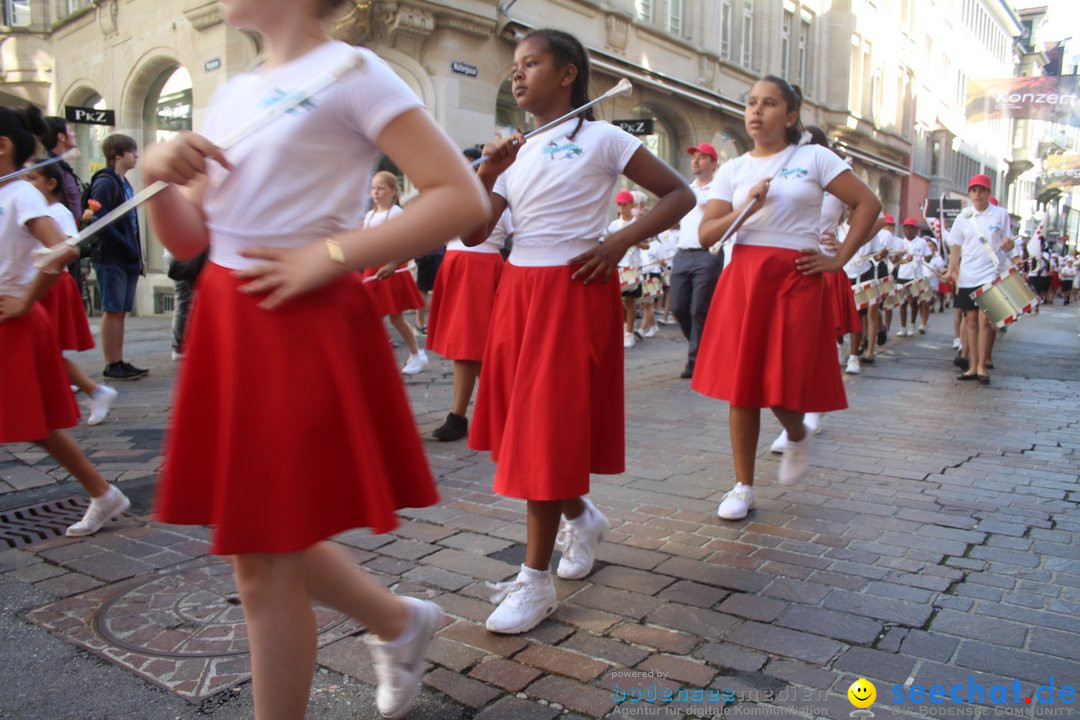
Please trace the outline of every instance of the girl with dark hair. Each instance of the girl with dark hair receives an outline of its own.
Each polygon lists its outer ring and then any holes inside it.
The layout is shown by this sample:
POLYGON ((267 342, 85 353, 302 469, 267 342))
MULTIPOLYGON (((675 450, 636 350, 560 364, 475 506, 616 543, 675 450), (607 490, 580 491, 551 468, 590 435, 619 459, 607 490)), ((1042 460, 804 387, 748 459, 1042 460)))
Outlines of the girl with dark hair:
MULTIPOLYGON (((125 511, 131 503, 118 488, 110 485, 63 429, 78 423, 79 412, 71 393, 55 331, 41 301, 60 278, 66 264, 79 254, 72 248, 44 268, 34 269, 33 251, 43 245, 50 248, 64 242, 64 233, 53 219, 41 193, 26 180, 16 179, 0 183, 0 349, 0 443, 33 442, 46 451, 82 485, 92 499, 83 519, 66 529, 69 536, 88 536, 125 511)), ((0 107, 0 174, 8 174, 24 166, 35 146, 34 136, 45 131, 40 113, 34 107, 22 112, 0 107)))
POLYGON ((780 484, 798 483, 808 473, 810 436, 803 414, 844 409, 846 400, 835 348, 836 326, 823 272, 837 272, 865 241, 881 207, 875 196, 837 155, 818 144, 790 149, 800 134, 800 97, 785 81, 768 76, 751 86, 744 115, 745 126, 755 145, 752 150, 719 168, 699 231, 701 245, 707 247, 718 242, 730 228, 739 231, 730 264, 721 276, 713 298, 692 383, 694 390, 730 402, 730 429, 737 485, 724 496, 717 513, 722 519, 742 519, 754 505, 754 471, 762 408, 770 408, 788 435, 779 471, 780 484), (826 190, 851 209, 851 229, 834 257, 820 252, 822 203, 826 190), (732 227, 742 209, 750 212, 740 226, 732 227))
MULTIPOLYGON (((65 269, 57 282, 41 300, 41 304, 49 316, 57 335, 61 349, 81 352, 95 347, 80 292, 72 275, 65 269)), ((78 234, 75 219, 65 204, 62 169, 55 163, 37 168, 26 174, 26 178, 45 198, 49 204, 47 211, 68 238, 78 234)), ((71 360, 63 358, 69 380, 90 398, 91 411, 87 421, 87 425, 97 425, 103 421, 118 393, 107 385, 95 383, 71 360)), ((31 164, 42 162, 44 158, 33 158, 31 164)))
POLYGON ((232 0, 223 4, 225 20, 234 27, 259 33, 265 41, 265 64, 229 79, 213 96, 202 135, 186 132, 146 153, 145 180, 173 183, 150 201, 149 216, 161 241, 181 260, 210 249, 209 259, 201 274, 178 383, 155 510, 164 522, 214 525, 213 552, 231 557, 250 642, 256 720, 300 720, 307 710, 317 650, 316 601, 359 620, 365 626, 377 684, 375 704, 383 718, 404 717, 420 691, 426 651, 445 617, 434 602, 391 594, 328 538, 351 528, 394 529, 398 508, 431 506, 438 496, 383 323, 357 269, 422 254, 474 226, 489 209, 485 194, 453 145, 410 90, 376 54, 329 38, 323 0, 232 0), (421 196, 399 215, 368 229, 357 228, 356 187, 365 185, 383 153, 417 185, 421 196), (224 151, 217 145, 260 108, 283 102, 291 109, 224 151), (332 69, 348 69, 301 105, 291 98, 332 69))
MULTIPOLYGON (((671 226, 693 206, 693 194, 678 175, 628 134, 587 114, 529 139, 519 134, 484 147, 490 161, 479 166, 478 176, 491 193, 493 212, 486 224, 464 240, 468 245, 480 244, 507 207, 514 225, 514 244, 501 278, 484 356, 469 446, 490 451, 497 465, 494 488, 498 494, 527 500, 527 545, 525 561, 515 579, 495 586, 497 607, 485 624, 491 632, 524 633, 555 611, 558 602, 549 564, 557 541, 563 553, 556 572, 560 578, 581 579, 592 571, 596 549, 609 522, 588 498, 590 473, 617 474, 625 470, 622 321, 619 283, 613 272, 629 248, 671 226), (660 198, 655 208, 599 243, 618 179, 624 175, 660 198)), ((556 30, 537 30, 521 41, 515 51, 511 79, 515 101, 542 126, 588 101, 589 62, 583 46, 572 36, 556 30)))

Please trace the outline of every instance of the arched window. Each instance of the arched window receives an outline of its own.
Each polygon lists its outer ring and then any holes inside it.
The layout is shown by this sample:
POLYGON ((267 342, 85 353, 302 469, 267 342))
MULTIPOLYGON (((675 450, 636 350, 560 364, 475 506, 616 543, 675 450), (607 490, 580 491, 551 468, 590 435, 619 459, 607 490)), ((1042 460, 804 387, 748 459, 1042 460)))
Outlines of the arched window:
POLYGON ((174 137, 179 132, 192 129, 192 83, 190 73, 181 66, 175 66, 162 73, 156 81, 152 83, 147 94, 143 117, 143 125, 145 129, 144 146, 166 141, 174 137))
POLYGON ((641 105, 632 109, 630 115, 632 119, 643 119, 651 121, 652 133, 639 136, 645 147, 662 160, 676 167, 682 157, 676 154, 674 140, 676 136, 668 123, 664 120, 649 106, 641 105))

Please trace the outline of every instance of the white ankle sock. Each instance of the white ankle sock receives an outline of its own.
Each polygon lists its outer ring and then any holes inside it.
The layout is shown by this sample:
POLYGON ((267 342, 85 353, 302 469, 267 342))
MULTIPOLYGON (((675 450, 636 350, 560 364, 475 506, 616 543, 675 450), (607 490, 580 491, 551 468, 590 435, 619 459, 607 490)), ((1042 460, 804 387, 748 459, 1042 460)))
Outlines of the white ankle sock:
POLYGON ((521 572, 527 580, 534 582, 545 581, 550 577, 550 570, 541 571, 522 564, 521 568, 521 572))

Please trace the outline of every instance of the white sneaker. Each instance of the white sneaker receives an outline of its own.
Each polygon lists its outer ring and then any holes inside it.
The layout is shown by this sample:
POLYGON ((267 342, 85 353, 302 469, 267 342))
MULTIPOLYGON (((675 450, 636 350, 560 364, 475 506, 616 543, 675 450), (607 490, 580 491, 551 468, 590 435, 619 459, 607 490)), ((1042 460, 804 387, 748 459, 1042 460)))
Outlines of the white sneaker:
POLYGON ((553 613, 557 607, 557 598, 553 579, 549 571, 538 571, 522 565, 522 569, 514 580, 496 584, 487 583, 488 587, 496 591, 492 596, 491 601, 499 605, 486 620, 486 628, 492 632, 506 634, 517 634, 527 632, 553 613))
POLYGON ((67 528, 66 533, 67 537, 78 537, 91 535, 96 532, 105 524, 120 515, 130 507, 130 501, 116 486, 110 486, 109 490, 103 495, 97 498, 92 498, 90 504, 81 520, 67 528))
POLYGON ((592 570, 594 564, 596 549, 605 532, 611 528, 607 519, 588 498, 582 498, 586 510, 577 518, 571 521, 563 516, 556 540, 556 547, 563 553, 556 571, 557 576, 564 579, 580 579, 586 577, 592 570))
POLYGON ((658 326, 654 324, 654 325, 649 328, 642 333, 643 337, 648 338, 652 338, 658 334, 658 326))
POLYGON ((178 362, 184 358, 184 354, 179 351, 173 350, 171 353, 171 360, 174 362, 178 362))
POLYGON ((952 342, 952 347, 955 349, 960 350, 962 346, 961 339, 958 337, 954 337, 953 344, 952 342))
POLYGON ((902 326, 901 328, 896 334, 897 337, 904 337, 909 335, 908 330, 906 326, 902 326))
POLYGON ((803 440, 797 442, 789 439, 785 447, 780 463, 778 473, 778 482, 782 485, 792 485, 797 483, 805 477, 809 470, 810 465, 809 450, 813 433, 810 427, 806 426, 807 433, 803 440))
POLYGON ((755 503, 755 493, 753 487, 737 482, 733 489, 725 494, 718 508, 717 514, 719 518, 727 520, 739 520, 745 518, 749 510, 753 508, 755 503))
POLYGON ((372 657, 377 682, 376 707, 383 718, 399 718, 405 715, 411 707, 421 688, 421 680, 425 666, 424 658, 436 632, 440 628, 444 615, 440 607, 428 601, 410 597, 401 597, 402 601, 407 604, 410 616, 410 623, 403 633, 402 637, 395 641, 383 641, 373 634, 368 634, 365 639, 372 657))
POLYGON ((625 332, 624 330, 624 348, 632 348, 635 344, 636 341, 633 333, 625 332))
POLYGON ((786 430, 782 430, 770 447, 770 452, 776 454, 782 454, 787 444, 787 435, 786 430))
POLYGON ((859 357, 855 355, 849 355, 844 373, 851 374, 861 374, 861 367, 859 357))
POLYGON ((109 386, 103 384, 99 384, 97 389, 91 398, 90 405, 91 411, 86 424, 93 426, 101 423, 106 417, 114 400, 118 397, 118 392, 109 386))
POLYGON ((421 349, 417 354, 413 354, 408 357, 406 364, 402 367, 402 373, 412 375, 420 373, 428 364, 428 359, 424 350, 421 349))
POLYGON ((821 433, 822 427, 822 413, 812 412, 804 413, 804 425, 809 429, 811 433, 816 435, 821 433))

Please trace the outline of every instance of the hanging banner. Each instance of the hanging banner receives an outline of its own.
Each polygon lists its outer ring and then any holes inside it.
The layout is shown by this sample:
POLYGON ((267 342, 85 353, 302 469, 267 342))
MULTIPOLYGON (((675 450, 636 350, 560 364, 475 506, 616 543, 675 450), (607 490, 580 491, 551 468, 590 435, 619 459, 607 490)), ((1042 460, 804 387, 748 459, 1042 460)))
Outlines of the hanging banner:
POLYGON ((1052 76, 1020 77, 984 80, 968 80, 967 86, 966 109, 967 118, 973 122, 1002 118, 1018 118, 1037 119, 1080 127, 1080 77, 1074 76, 1052 76))
POLYGON ((1080 155, 1049 155, 1043 161, 1042 190, 1050 190, 1069 186, 1080 185, 1080 155))

